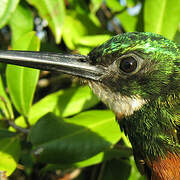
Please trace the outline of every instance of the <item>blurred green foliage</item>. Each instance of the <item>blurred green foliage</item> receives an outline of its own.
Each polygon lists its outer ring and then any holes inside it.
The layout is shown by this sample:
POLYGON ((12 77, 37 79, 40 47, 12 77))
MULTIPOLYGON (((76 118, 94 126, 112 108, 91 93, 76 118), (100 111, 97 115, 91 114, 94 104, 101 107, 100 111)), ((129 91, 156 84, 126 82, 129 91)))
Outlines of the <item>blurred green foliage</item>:
MULTIPOLYGON (((4 173, 11 178, 17 179, 20 175, 24 179, 31 179, 35 177, 38 179, 59 178, 73 175, 77 169, 79 173, 73 178, 77 180, 127 180, 133 180, 144 179, 137 170, 134 161, 132 157, 131 146, 128 140, 120 130, 111 111, 107 110, 87 86, 80 86, 77 80, 62 74, 49 73, 27 68, 0 64, 0 176, 4 173)), ((120 33, 132 31, 147 31, 161 34, 170 39, 180 42, 180 1, 174 0, 157 0, 155 1, 149 0, 40 0, 8 0, 0 2, 0 49, 27 50, 36 51, 40 50, 47 51, 87 54, 91 49, 107 40, 112 36, 120 33)))

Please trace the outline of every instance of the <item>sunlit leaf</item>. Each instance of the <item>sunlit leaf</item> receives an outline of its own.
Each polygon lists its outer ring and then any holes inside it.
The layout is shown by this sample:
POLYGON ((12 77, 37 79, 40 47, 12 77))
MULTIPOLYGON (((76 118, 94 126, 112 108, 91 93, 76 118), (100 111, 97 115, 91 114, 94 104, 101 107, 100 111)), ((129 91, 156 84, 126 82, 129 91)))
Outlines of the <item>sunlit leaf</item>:
POLYGON ((144 14, 144 23, 145 31, 149 32, 153 32, 159 34, 160 34, 172 40, 177 30, 177 27, 180 21, 180 1, 174 0, 156 0, 155 2, 151 0, 147 0, 145 1, 144 14))
POLYGON ((19 0, 1 0, 0 3, 0 28, 4 26, 8 21, 12 14, 16 8, 16 7, 19 2, 19 0))
POLYGON ((86 46, 90 46, 94 47, 99 45, 103 43, 112 37, 108 34, 102 34, 100 35, 84 36, 80 37, 77 43, 78 44, 86 46))
POLYGON ((129 12, 125 11, 122 13, 117 15, 117 16, 120 21, 120 22, 125 30, 128 32, 131 32, 136 31, 137 22, 138 20, 138 16, 136 15, 137 16, 133 16, 127 13, 129 12))
POLYGON ((66 19, 65 23, 63 27, 63 38, 68 48, 73 49, 75 49, 75 41, 77 41, 77 39, 81 36, 86 34, 87 33, 87 29, 86 28, 79 19, 76 18, 76 14, 73 12, 69 12, 69 16, 67 13, 66 18, 66 19))
POLYGON ((3 114, 2 116, 6 115, 5 116, 7 119, 12 118, 13 118, 13 113, 11 104, 9 99, 5 91, 4 85, 2 80, 2 76, 0 74, 0 109, 2 110, 3 114))
MULTIPOLYGON (((6 75, 8 88, 12 101, 18 112, 27 117, 31 106, 35 90, 39 75, 39 70, 11 65, 7 65, 6 75)), ((14 49, 23 50, 38 50, 40 45, 40 41, 39 40, 35 34, 35 32, 29 32, 17 40, 14 49)))
MULTIPOLYGON (((53 93, 47 96, 32 106, 32 107, 29 114, 29 123, 32 125, 36 123, 39 119, 40 118, 49 112, 54 112, 56 115, 64 117, 71 116, 78 113, 82 111, 90 108, 97 104, 99 101, 95 95, 92 92, 88 86, 84 86, 84 87, 73 88, 64 90, 61 90, 55 93, 53 93)), ((24 127, 26 126, 23 118, 22 116, 16 119, 16 124, 21 126, 24 127)))
POLYGON ((37 8, 39 13, 42 18, 46 19, 55 37, 56 41, 56 43, 59 43, 61 39, 62 33, 62 29, 65 19, 65 7, 64 0, 31 0, 27 0, 29 3, 37 8))
POLYGON ((65 90, 61 97, 60 95, 58 99, 57 105, 55 108, 55 114, 59 116, 66 117, 71 116, 80 112, 84 110, 88 109, 92 107, 99 102, 98 98, 96 97, 88 86, 83 86, 85 87, 80 87, 71 89, 69 90, 65 90))
POLYGON ((130 7, 131 7, 135 6, 138 0, 126 0, 127 6, 130 7))
POLYGON ((121 11, 124 7, 121 5, 119 0, 106 0, 106 3, 109 8, 114 12, 121 11))
POLYGON ((92 6, 92 11, 95 12, 98 10, 103 2, 103 0, 91 0, 92 6))
POLYGON ((10 132, 3 130, 0 129, 0 156, 1 160, 0 161, 0 171, 5 173, 5 174, 9 176, 12 172, 16 169, 18 160, 19 160, 20 152, 20 143, 18 138, 14 136, 15 137, 11 137, 13 136, 12 132, 10 132))
POLYGON ((10 19, 9 24, 12 31, 12 39, 11 43, 13 47, 16 46, 16 42, 22 35, 31 31, 33 31, 33 20, 32 11, 27 7, 25 7, 19 4, 16 9, 11 18, 10 19))
MULTIPOLYGON (((102 36, 103 36, 102 33, 108 36, 103 30, 100 26, 100 24, 96 16, 92 13, 88 14, 88 13, 81 15, 83 14, 79 14, 75 11, 69 10, 68 12, 67 10, 66 20, 63 29, 63 38, 66 44, 69 49, 73 49, 77 48, 77 49, 83 44, 79 41, 84 41, 81 39, 88 37, 88 36, 93 38, 93 36, 98 37, 98 34, 101 34, 101 35, 99 35, 100 41, 96 41, 96 45, 97 45, 102 42, 102 36)), ((89 42, 90 40, 92 45, 93 40, 88 39, 89 42)), ((87 45, 86 43, 86 46, 93 46, 91 45, 87 45)))

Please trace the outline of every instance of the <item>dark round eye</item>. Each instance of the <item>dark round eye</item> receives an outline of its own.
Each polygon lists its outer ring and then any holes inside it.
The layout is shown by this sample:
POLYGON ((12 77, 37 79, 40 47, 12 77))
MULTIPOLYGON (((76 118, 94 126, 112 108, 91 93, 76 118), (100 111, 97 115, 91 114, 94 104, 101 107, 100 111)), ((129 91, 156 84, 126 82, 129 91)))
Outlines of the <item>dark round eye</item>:
POLYGON ((120 68, 123 72, 128 73, 130 73, 136 70, 137 66, 137 60, 133 57, 125 57, 121 60, 120 64, 120 68))

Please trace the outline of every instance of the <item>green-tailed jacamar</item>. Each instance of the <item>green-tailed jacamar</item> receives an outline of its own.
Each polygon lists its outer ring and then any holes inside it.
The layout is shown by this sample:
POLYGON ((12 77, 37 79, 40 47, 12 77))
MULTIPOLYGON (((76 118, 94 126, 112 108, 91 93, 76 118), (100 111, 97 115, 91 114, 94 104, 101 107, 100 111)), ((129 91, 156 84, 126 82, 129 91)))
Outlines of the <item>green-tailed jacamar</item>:
POLYGON ((87 56, 77 55, 67 55, 51 53, 33 52, 7 51, 0 51, 0 61, 2 62, 42 69, 47 70, 55 70, 74 75, 86 79, 89 85, 97 96, 114 111, 121 128, 128 136, 131 142, 136 163, 141 173, 146 175, 149 179, 156 180, 180 180, 180 92, 180 46, 169 40, 159 35, 151 33, 141 33, 135 32, 133 33, 127 33, 115 36, 108 41, 92 50, 87 56))

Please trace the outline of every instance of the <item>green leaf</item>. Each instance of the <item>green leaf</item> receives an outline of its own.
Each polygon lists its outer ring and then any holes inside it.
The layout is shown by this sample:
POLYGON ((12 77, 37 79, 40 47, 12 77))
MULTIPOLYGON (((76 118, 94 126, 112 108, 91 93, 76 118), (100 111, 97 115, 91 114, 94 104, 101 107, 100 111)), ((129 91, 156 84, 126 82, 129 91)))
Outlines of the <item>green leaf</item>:
POLYGON ((79 41, 75 43, 86 46, 90 46, 94 47, 99 45, 103 43, 112 37, 110 36, 112 35, 106 34, 102 34, 100 35, 84 36, 81 37, 77 40, 79 41))
POLYGON ((39 158, 42 162, 55 163, 70 163, 78 161, 84 160, 96 154, 109 148, 119 140, 121 135, 118 124, 115 121, 114 114, 110 111, 87 111, 64 121, 60 118, 55 117, 53 114, 48 114, 40 119, 36 125, 31 129, 29 136, 30 141, 35 147, 35 153, 39 158), (108 135, 111 134, 111 136, 108 135))
POLYGON ((149 32, 153 32, 159 34, 160 34, 172 40, 176 32, 178 24, 180 21, 180 1, 174 0, 156 0, 156 2, 155 2, 151 0, 147 0, 145 1, 144 12, 144 23, 145 31, 149 32))
POLYGON ((137 22, 138 20, 138 16, 133 16, 129 14, 127 10, 123 11, 121 11, 125 9, 124 8, 126 7, 121 5, 119 0, 107 0, 107 6, 112 10, 112 14, 114 12, 122 12, 116 15, 116 16, 119 20, 125 30, 125 31, 130 32, 135 31, 136 29, 137 22))
POLYGON ((179 23, 177 31, 175 35, 174 40, 176 43, 180 44, 180 25, 179 23))
POLYGON ((93 165, 100 163, 102 163, 104 161, 110 160, 116 158, 129 158, 129 156, 132 156, 132 151, 130 151, 126 149, 108 149, 107 151, 101 152, 94 156, 89 158, 89 159, 83 161, 77 162, 73 164, 49 164, 42 170, 45 171, 61 169, 78 168, 82 168, 93 165))
MULTIPOLYGON (((83 37, 86 36, 93 37, 94 35, 97 39, 98 38, 98 34, 101 34, 105 32, 100 26, 100 24, 98 20, 94 14, 93 13, 79 14, 76 11, 70 10, 68 12, 67 10, 66 20, 63 29, 63 39, 68 47, 70 49, 74 49, 79 48, 79 45, 82 45, 83 37), (82 42, 79 42, 80 41, 82 42)), ((102 40, 103 35, 99 35, 100 40, 102 40)), ((97 45, 101 42, 99 42, 97 40, 96 45, 97 45)), ((92 41, 91 39, 91 45, 92 43, 93 39, 92 41)), ((90 45, 85 44, 88 46, 90 45)), ((87 40, 90 41, 90 39, 87 40)), ((95 45, 95 42, 94 43, 95 45)))
POLYGON ((129 158, 127 157, 132 156, 132 151, 130 151, 126 149, 112 149, 108 150, 104 152, 102 152, 86 160, 79 162, 75 163, 72 167, 76 167, 80 168, 96 164, 101 163, 101 162, 115 158, 129 158))
POLYGON ((103 177, 102 179, 105 180, 124 180, 128 179, 128 178, 130 174, 131 167, 128 160, 112 159, 114 160, 108 161, 108 162, 103 165, 105 165, 103 177))
POLYGON ((13 118, 14 114, 13 116, 13 112, 11 104, 9 99, 5 91, 4 85, 2 80, 2 76, 0 74, 0 108, 7 119, 9 119, 13 118))
POLYGON ((57 116, 67 117, 78 113, 82 111, 90 108, 97 104, 99 101, 97 97, 97 96, 94 95, 92 91, 88 86, 84 86, 84 87, 73 88, 68 90, 63 91, 63 95, 58 97, 58 101, 54 111, 57 116))
POLYGON ((131 171, 130 175, 128 179, 129 180, 135 180, 133 179, 140 180, 146 180, 146 178, 145 177, 141 175, 136 166, 136 164, 133 157, 130 157, 131 171))
POLYGON ((127 13, 129 12, 125 11, 122 13, 117 15, 117 17, 120 21, 121 22, 124 29, 128 32, 132 32, 136 30, 137 22, 138 22, 138 18, 137 14, 136 16, 133 16, 127 13))
POLYGON ((16 135, 16 133, 9 131, 5 129, 0 128, 0 139, 5 138, 7 138, 12 137, 16 135))
POLYGON ((2 28, 7 22, 16 8, 17 4, 18 6, 19 0, 1 0, 0 3, 0 28, 2 28))
MULTIPOLYGON (((95 95, 92 92, 88 86, 81 86, 83 87, 74 88, 63 90, 61 90, 55 93, 53 93, 47 96, 32 106, 32 107, 29 114, 29 123, 32 125, 36 123, 40 118, 49 112, 54 112, 56 115, 64 117, 71 116, 78 113, 82 111, 90 108, 97 104, 99 101, 95 95)), ((26 125, 22 116, 16 119, 16 124, 22 127, 26 127, 26 125)))
POLYGON ((69 11, 68 14, 67 13, 65 20, 66 18, 65 24, 64 22, 63 32, 62 37, 63 35, 63 40, 64 40, 66 44, 69 49, 75 49, 75 41, 77 41, 79 37, 85 35, 87 33, 87 29, 86 28, 82 23, 76 16, 75 12, 71 11, 69 11))
POLYGON ((62 34, 62 29, 65 19, 65 5, 63 0, 31 0, 27 0, 29 3, 37 8, 39 13, 41 17, 47 20, 50 27, 55 37, 56 41, 56 43, 60 43, 61 38, 62 34))
MULTIPOLYGON (((13 103, 19 113, 27 117, 31 106, 35 90, 39 75, 39 70, 11 65, 8 65, 6 71, 6 76, 9 93, 13 103)), ((17 40, 14 49, 23 50, 38 50, 40 45, 40 41, 39 40, 35 34, 35 32, 29 32, 17 40)))
POLYGON ((18 160, 19 160, 20 154, 20 143, 18 138, 14 136, 15 137, 10 137, 12 136, 12 132, 5 132, 5 130, 0 130, 0 158, 1 156, 0 165, 0 171, 6 172, 4 173, 9 176, 12 172, 16 169, 18 160), (2 135, 3 133, 3 137, 2 135))
POLYGON ((16 9, 11 18, 9 22, 10 27, 12 31, 12 41, 11 43, 13 47, 16 46, 16 41, 22 36, 26 33, 33 31, 33 18, 31 10, 27 7, 25 7, 19 4, 16 9))
POLYGON ((67 6, 71 9, 75 10, 76 12, 81 14, 82 15, 87 15, 85 14, 89 13, 89 9, 88 5, 89 5, 86 1, 82 0, 75 0, 77 1, 72 0, 68 0, 68 5, 70 6, 67 6))
POLYGON ((137 4, 138 0, 126 0, 127 6, 128 7, 133 7, 137 4))
POLYGON ((77 49, 79 53, 79 54, 86 55, 94 48, 92 46, 88 46, 78 45, 77 49))
POLYGON ((113 11, 119 11, 123 9, 124 7, 121 5, 119 0, 106 0, 106 3, 109 8, 113 11))
POLYGON ((96 12, 100 7, 103 2, 103 0, 91 0, 92 6, 92 12, 96 12))

